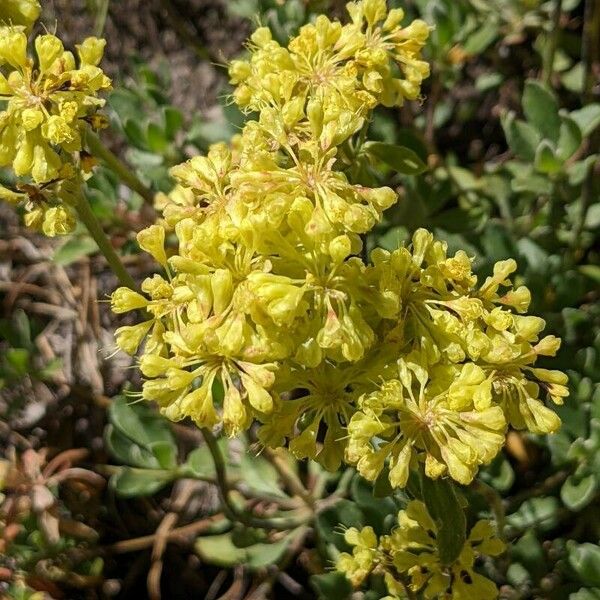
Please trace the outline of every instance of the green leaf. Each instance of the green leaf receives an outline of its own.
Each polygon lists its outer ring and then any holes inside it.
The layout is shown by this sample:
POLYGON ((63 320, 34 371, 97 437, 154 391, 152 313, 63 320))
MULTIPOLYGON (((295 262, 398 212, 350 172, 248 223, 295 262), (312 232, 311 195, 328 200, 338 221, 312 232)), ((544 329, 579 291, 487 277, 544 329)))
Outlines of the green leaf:
POLYGON ((422 497, 431 516, 437 524, 438 530, 437 539, 440 559, 443 564, 450 564, 456 560, 463 548, 466 538, 466 516, 460 504, 454 485, 447 479, 433 480, 423 474, 421 482, 422 497))
POLYGON ((206 446, 201 446, 201 447, 194 449, 187 457, 186 461, 182 467, 189 472, 190 476, 200 478, 211 477, 215 475, 214 461, 213 460, 209 450, 206 446))
POLYGON ((195 551, 205 562, 224 567, 228 567, 238 564, 243 564, 251 571, 267 567, 279 561, 283 556, 291 540, 290 535, 274 543, 262 543, 240 548, 235 545, 231 532, 219 535, 200 537, 195 541, 195 551))
POLYGON ((556 156, 552 147, 551 143, 544 139, 537 148, 534 163, 536 168, 539 172, 551 175, 555 174, 560 171, 562 164, 560 160, 556 156))
POLYGON ((8 348, 5 355, 8 363, 12 368, 17 377, 21 377, 27 374, 30 366, 30 351, 24 348, 8 348))
POLYGON ((577 592, 569 594, 569 600, 600 600, 600 588, 582 588, 577 592))
POLYGON ((394 492, 389 479, 389 468, 385 467, 384 468, 375 481, 373 485, 373 496, 376 498, 384 498, 391 497, 394 492))
POLYGON ((286 495, 282 492, 277 471, 269 462, 260 456, 256 456, 246 451, 242 456, 239 467, 244 479, 250 488, 260 492, 265 492, 276 496, 285 497, 286 495))
POLYGON ((359 507, 353 502, 346 499, 342 499, 332 506, 318 513, 316 520, 316 528, 321 539, 334 545, 341 550, 347 547, 341 533, 343 528, 354 527, 360 528, 367 524, 363 514, 359 507))
POLYGON ((507 492, 512 486, 515 479, 515 473, 509 461, 500 453, 485 470, 481 471, 481 478, 492 486, 497 490, 501 492, 507 492))
POLYGON ((348 600, 352 595, 353 589, 351 584, 345 576, 339 572, 332 572, 318 575, 313 575, 310 579, 310 583, 316 593, 319 600, 348 600))
MULTIPOLYGON (((388 495, 381 497, 376 497, 374 485, 369 482, 357 474, 351 482, 351 497, 356 503, 363 514, 365 521, 375 529, 376 533, 381 534, 385 533, 395 524, 398 508, 399 508, 394 499, 394 491, 390 488, 388 495)), ((389 479, 387 469, 384 469, 386 478, 389 485, 389 479)), ((377 479, 382 479, 383 471, 377 479)))
POLYGON ((152 410, 147 405, 139 403, 131 403, 124 396, 115 398, 109 409, 110 422, 124 434, 139 445, 150 450, 153 443, 160 442, 168 442, 175 447, 175 442, 168 423, 165 418, 152 410))
POLYGON ((120 463, 137 467, 151 469, 156 469, 160 467, 158 460, 154 454, 149 450, 137 444, 121 432, 112 424, 108 424, 105 430, 105 440, 106 446, 111 455, 120 463))
POLYGON ((509 146, 516 156, 527 161, 533 161, 535 157, 535 153, 541 139, 540 135, 533 127, 521 120, 515 119, 514 113, 508 113, 501 120, 502 126, 509 146))
POLYGON ((593 499, 597 489, 598 482, 595 474, 591 474, 586 477, 579 478, 574 475, 569 476, 561 488, 561 498, 566 506, 573 511, 579 511, 590 503, 593 499))
POLYGON ((31 323, 27 314, 22 308, 18 308, 13 312, 11 320, 12 330, 15 335, 15 343, 10 342, 12 346, 19 346, 22 348, 26 348, 29 350, 33 350, 35 346, 32 339, 31 328, 31 323))
POLYGON ((582 265, 578 267, 579 271, 591 279, 595 281, 600 285, 600 265, 587 264, 589 265, 582 265))
POLYGON ((582 133, 580 128, 575 120, 565 115, 561 115, 561 122, 558 142, 557 145, 557 156, 564 161, 571 157, 579 148, 582 142, 582 133))
POLYGON ((168 147, 168 140, 162 128, 155 123, 149 123, 147 129, 146 136, 148 145, 151 151, 160 154, 168 147))
POLYGON ((150 444, 150 448, 153 454, 156 458, 161 468, 166 469, 175 469, 177 466, 177 449, 174 444, 168 441, 159 441, 150 444))
POLYGON ((369 142, 365 144, 364 149, 399 173, 407 175, 417 175, 427 170, 427 166, 415 152, 407 147, 379 142, 369 142))
POLYGON ((123 467, 120 471, 111 477, 110 484, 117 494, 122 497, 139 497, 152 495, 166 485, 175 478, 176 474, 171 471, 167 471, 136 469, 128 467, 123 467))
POLYGON ((484 51, 498 38, 499 32, 499 25, 497 21, 490 16, 483 25, 467 37, 463 46, 464 51, 471 55, 476 55, 480 54, 484 51))
POLYGON ((397 132, 396 138, 401 146, 409 149, 416 153, 423 162, 426 164, 429 153, 426 143, 420 134, 415 130, 407 128, 400 128, 397 132))
POLYGON ((123 129, 128 139, 135 147, 146 150, 148 146, 145 134, 138 120, 134 118, 130 118, 125 121, 123 129))
POLYGON ((556 524, 559 505, 557 498, 551 497, 542 497, 540 498, 533 498, 524 502, 516 513, 508 516, 507 520, 508 524, 517 529, 524 530, 531 528, 539 529, 543 531, 552 529, 556 524))
POLYGON ((57 265, 66 266, 71 264, 84 257, 97 252, 98 248, 96 242, 89 236, 83 235, 69 238, 66 242, 56 249, 53 255, 53 260, 57 265))
POLYGON ((525 115, 529 123, 534 126, 543 137, 555 142, 558 138, 560 126, 559 109, 558 102, 554 94, 548 87, 537 80, 527 80, 525 84, 522 102, 525 115))
POLYGON ((174 139, 177 133, 181 128, 183 124, 183 113, 175 107, 167 106, 163 108, 164 131, 166 135, 170 140, 174 139))
POLYGON ((575 571, 583 584, 591 586, 600 586, 600 547, 591 543, 583 543, 578 545, 573 544, 569 549, 569 562, 571 566, 575 571))
POLYGON ((545 560, 545 553, 542 545, 533 531, 529 530, 524 533, 518 541, 509 547, 510 556, 512 562, 521 564, 526 567, 527 571, 536 578, 542 577, 546 567, 545 560))
POLYGON ((591 103, 578 110, 572 111, 569 116, 576 122, 580 129, 583 136, 586 137, 590 135, 600 124, 600 103, 591 103))

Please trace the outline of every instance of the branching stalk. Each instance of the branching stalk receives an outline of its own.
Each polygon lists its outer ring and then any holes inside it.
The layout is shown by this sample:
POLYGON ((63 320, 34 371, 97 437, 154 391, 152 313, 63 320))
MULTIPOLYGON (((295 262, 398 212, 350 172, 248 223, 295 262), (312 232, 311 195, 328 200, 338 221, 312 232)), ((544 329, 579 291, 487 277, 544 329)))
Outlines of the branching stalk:
POLYGON ((297 475, 289 467, 289 466, 283 458, 269 448, 265 448, 263 454, 276 470, 284 483, 293 494, 301 498, 305 504, 312 509, 314 506, 314 500, 297 475))
POLYGON ((230 520, 239 522, 249 527, 268 529, 285 530, 289 530, 307 523, 312 519, 313 515, 312 511, 306 511, 301 515, 289 516, 259 518, 245 512, 238 510, 236 506, 232 503, 230 496, 231 491, 227 477, 225 462, 215 437, 209 428, 202 428, 201 432, 214 462, 217 485, 223 505, 223 510, 225 514, 230 520))
POLYGON ((546 45, 544 57, 543 74, 543 80, 546 84, 551 85, 556 52, 558 41, 558 37, 560 33, 560 19, 562 12, 562 0, 555 0, 552 16, 552 28, 549 34, 549 38, 546 45))
POLYGON ((134 173, 132 168, 125 164, 110 150, 105 146, 97 135, 93 131, 88 130, 86 137, 88 148, 91 154, 104 162, 108 168, 112 170, 127 187, 141 196, 148 203, 152 205, 154 201, 154 194, 151 189, 144 185, 134 173))
POLYGON ((96 218, 87 200, 82 193, 80 193, 75 208, 81 221, 85 226, 97 245, 100 251, 106 259, 111 269, 117 277, 122 285, 135 290, 137 286, 131 276, 127 271, 96 218))
POLYGON ((506 517, 504 503, 503 499, 493 487, 477 479, 471 483, 471 489, 482 496, 485 499, 494 515, 497 527, 497 534, 499 538, 504 539, 504 532, 506 525, 506 517))

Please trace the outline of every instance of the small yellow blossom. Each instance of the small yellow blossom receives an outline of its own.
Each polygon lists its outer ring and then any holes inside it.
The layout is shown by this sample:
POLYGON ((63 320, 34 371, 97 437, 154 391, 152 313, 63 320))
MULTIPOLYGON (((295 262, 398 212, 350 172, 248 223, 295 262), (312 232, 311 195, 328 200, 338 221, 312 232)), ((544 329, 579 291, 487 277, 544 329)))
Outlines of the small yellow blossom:
POLYGON ((32 28, 33 23, 38 19, 41 11, 41 7, 38 0, 3 0, 0 9, 0 24, 9 25, 24 26, 28 29, 32 28))
POLYGON ((427 600, 455 600, 494 599, 498 597, 498 591, 495 584, 474 569, 476 559, 482 556, 498 556, 504 552, 504 543, 496 536, 492 524, 486 520, 480 520, 473 526, 457 559, 449 565, 442 564, 439 557, 436 525, 422 502, 413 499, 398 515, 398 526, 389 534, 378 538, 369 526, 359 530, 352 528, 345 533, 345 541, 353 547, 352 554, 342 553, 336 562, 336 569, 345 574, 355 587, 359 587, 371 572, 383 574, 391 598, 405 598, 405 585, 414 593, 418 592, 427 600))
POLYGON ((71 161, 71 153, 82 150, 82 134, 86 119, 90 119, 97 109, 104 105, 104 100, 97 98, 98 92, 109 89, 110 81, 97 66, 102 54, 103 41, 88 37, 79 48, 79 68, 72 53, 65 50, 61 41, 53 34, 42 34, 35 39, 36 60, 27 56, 27 38, 23 27, 0 27, 0 93, 7 101, 6 109, 0 113, 0 166, 11 165, 17 177, 31 176, 35 183, 46 183, 57 179, 62 167, 71 161))

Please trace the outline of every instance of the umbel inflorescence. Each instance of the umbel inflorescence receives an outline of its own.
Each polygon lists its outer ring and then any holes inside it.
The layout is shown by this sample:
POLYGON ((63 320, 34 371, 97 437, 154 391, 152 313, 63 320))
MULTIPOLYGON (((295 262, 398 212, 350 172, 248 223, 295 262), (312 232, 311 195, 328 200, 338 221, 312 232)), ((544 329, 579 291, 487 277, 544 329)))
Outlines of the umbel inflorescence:
POLYGON ((27 225, 50 236, 68 233, 75 227, 74 206, 80 193, 82 181, 87 175, 80 154, 86 129, 99 123, 96 112, 105 103, 97 94, 110 88, 110 80, 98 66, 103 54, 105 41, 94 37, 86 38, 77 48, 77 58, 65 48, 59 38, 49 33, 37 36, 33 44, 35 52, 33 57, 28 54, 28 30, 39 15, 40 8, 38 2, 33 0, 7 0, 0 9, 0 113, 0 166, 10 166, 17 180, 13 187, 0 186, 0 199, 24 206, 27 225))
POLYGON ((505 545, 496 535, 493 525, 488 520, 480 520, 473 526, 457 558, 449 564, 444 564, 440 557, 437 537, 438 533, 436 522, 430 516, 424 503, 414 499, 398 514, 397 525, 390 534, 378 538, 372 527, 368 526, 361 529, 351 528, 345 531, 345 540, 352 548, 352 554, 343 553, 339 556, 336 566, 358 588, 371 573, 383 575, 390 598, 405 598, 405 588, 421 593, 424 600, 489 600, 497 597, 497 589, 493 582, 479 574, 473 569, 476 559, 485 556, 496 556, 504 553, 505 545))
POLYGON ((421 20, 404 26, 402 9, 387 10, 384 0, 365 0, 347 5, 351 20, 345 25, 321 15, 283 47, 262 27, 251 36, 249 59, 230 64, 235 103, 255 117, 229 145, 219 144, 171 171, 178 185, 168 198, 162 198, 163 220, 138 234, 139 245, 156 259, 165 272, 144 280, 141 294, 122 287, 112 295, 112 309, 119 313, 143 308, 145 320, 117 330, 118 347, 134 355, 143 342, 140 367, 145 379, 142 397, 158 403, 164 415, 174 420, 190 417, 201 427, 221 425, 228 435, 236 435, 258 420, 261 443, 272 447, 287 446, 296 457, 314 459, 333 471, 345 460, 372 481, 388 466, 391 486, 404 487, 410 471, 422 465, 428 478, 448 476, 466 485, 474 478, 480 465, 489 463, 503 446, 507 426, 539 433, 554 432, 561 421, 546 404, 546 397, 559 404, 567 393, 565 374, 534 367, 538 356, 554 356, 561 342, 553 336, 541 337, 544 320, 527 314, 530 292, 511 283, 517 265, 512 259, 497 263, 490 277, 478 282, 465 251, 447 257, 446 244, 425 230, 416 231, 410 244, 394 251, 374 250, 368 262, 361 259, 362 235, 370 231, 399 196, 389 187, 371 188, 351 181, 340 156, 367 125, 376 106, 401 106, 405 99, 416 99, 429 67, 419 56, 430 30, 421 20), (165 235, 175 233, 177 251, 165 250, 165 235))

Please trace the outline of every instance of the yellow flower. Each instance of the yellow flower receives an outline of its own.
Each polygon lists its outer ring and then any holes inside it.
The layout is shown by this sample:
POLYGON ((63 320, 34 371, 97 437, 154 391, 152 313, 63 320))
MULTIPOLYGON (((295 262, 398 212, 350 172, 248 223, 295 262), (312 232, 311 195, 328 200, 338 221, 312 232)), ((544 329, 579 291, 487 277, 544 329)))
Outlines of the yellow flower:
POLYGON ((355 414, 348 427, 350 439, 347 458, 366 479, 375 480, 383 468, 385 459, 389 457, 389 480, 393 487, 405 487, 410 470, 416 460, 424 461, 426 474, 432 478, 438 478, 446 473, 462 484, 469 484, 476 474, 479 465, 489 463, 503 447, 506 424, 502 409, 491 405, 491 387, 482 369, 473 365, 428 367, 418 356, 399 360, 398 378, 385 382, 380 389, 359 400, 360 411, 355 414), (374 441, 375 436, 382 439, 381 444, 374 441))
MULTIPOLYGON (((142 396, 157 403, 170 419, 192 418, 201 426, 221 425, 230 436, 248 428, 254 419, 260 421, 259 440, 272 447, 286 445, 296 457, 314 459, 333 471, 345 460, 373 481, 388 463, 392 486, 404 487, 410 471, 422 463, 429 478, 447 475, 466 485, 501 449, 507 424, 535 432, 556 430, 558 419, 539 397, 542 390, 559 404, 566 394, 565 375, 535 367, 537 357, 555 354, 559 341, 551 336, 540 337, 544 321, 524 314, 531 298, 527 288, 513 286, 514 260, 498 262, 492 275, 480 285, 464 250, 448 257, 447 245, 422 228, 415 232, 409 245, 391 252, 375 249, 368 260, 362 258, 362 236, 372 230, 398 198, 392 188, 357 185, 347 173, 347 149, 378 105, 397 106, 418 95, 429 66, 420 57, 430 29, 420 20, 401 26, 405 14, 399 9, 387 10, 384 0, 365 0, 348 4, 351 23, 341 24, 322 15, 303 27, 284 47, 261 26, 251 37, 248 60, 232 61, 230 69, 234 100, 246 113, 256 113, 228 145, 221 143, 173 168, 174 190, 155 199, 163 218, 137 236, 140 247, 151 254, 165 271, 143 281, 141 294, 121 289, 112 295, 115 313, 144 308, 142 321, 117 330, 117 346, 133 355, 141 346, 140 367, 145 379, 142 396)), ((56 147, 68 143, 71 124, 77 121, 77 104, 54 113, 51 121, 33 105, 20 113, 20 127, 56 147)), ((97 63, 103 45, 92 41, 79 49, 84 74, 97 63)), ((376 560, 365 550, 363 563, 345 555, 342 561, 364 578, 376 560)), ((17 145, 17 131, 4 116, 6 144, 0 146, 0 156, 17 145)), ((46 39, 44 56, 62 51, 52 39, 46 39)), ((22 151, 17 162, 26 170, 29 153, 22 151)))
POLYGON ((98 92, 110 88, 110 81, 97 66, 102 54, 103 41, 88 37, 79 48, 80 65, 77 69, 72 53, 64 50, 62 42, 52 34, 39 35, 34 42, 37 60, 27 57, 27 37, 22 27, 0 27, 0 93, 8 99, 6 110, 0 113, 0 165, 12 165, 17 176, 30 175, 36 183, 44 183, 58 179, 62 166, 71 162, 71 154, 82 149, 82 133, 86 120, 91 118, 105 102, 97 97, 98 92))
POLYGON ((11 25, 24 26, 29 30, 39 17, 41 10, 40 4, 38 0, 3 0, 0 10, 0 25, 11 25))

